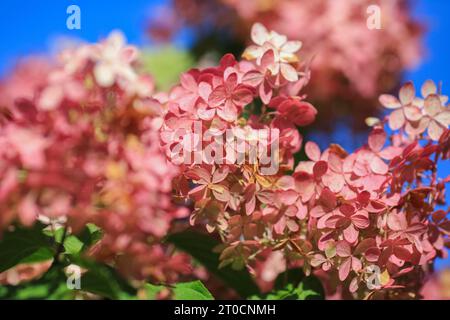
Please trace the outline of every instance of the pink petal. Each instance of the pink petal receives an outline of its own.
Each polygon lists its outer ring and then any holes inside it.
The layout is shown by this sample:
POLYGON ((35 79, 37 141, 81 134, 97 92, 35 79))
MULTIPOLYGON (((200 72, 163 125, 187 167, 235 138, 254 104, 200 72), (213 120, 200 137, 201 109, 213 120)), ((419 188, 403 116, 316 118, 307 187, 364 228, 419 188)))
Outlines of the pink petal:
POLYGON ((269 104, 269 103, 271 100, 273 93, 273 89, 266 80, 259 86, 259 94, 261 99, 264 104, 269 104))
POLYGON ((253 98, 253 94, 252 93, 249 89, 243 88, 234 90, 232 98, 235 105, 240 106, 244 106, 252 102, 253 98))
POLYGON ((369 147, 375 152, 380 152, 383 147, 385 143, 387 137, 386 132, 382 129, 378 128, 373 130, 369 136, 368 141, 369 147))
POLYGON ((275 63, 275 55, 273 50, 272 49, 268 49, 270 50, 265 51, 260 60, 258 63, 261 67, 264 70, 268 68, 275 63))
POLYGON ((437 88, 435 83, 431 80, 427 80, 423 85, 421 89, 421 93, 424 98, 432 94, 436 94, 437 92, 437 88))
POLYGON ((344 239, 348 241, 350 243, 355 243, 358 238, 359 232, 358 230, 354 228, 353 224, 350 224, 344 231, 344 239))
POLYGON ((370 248, 365 252, 365 256, 368 262, 374 262, 378 261, 380 255, 380 251, 378 248, 374 247, 375 248, 370 248))
POLYGON ((221 167, 223 168, 218 168, 214 173, 212 180, 212 183, 218 183, 222 181, 228 176, 229 170, 227 167, 221 167))
POLYGON ((214 118, 215 114, 216 114, 216 110, 214 109, 209 109, 199 108, 197 111, 197 115, 198 115, 200 119, 208 121, 214 118))
POLYGON ((428 127, 428 134, 431 139, 435 141, 438 141, 444 131, 444 129, 440 124, 433 120, 434 121, 430 121, 430 123, 428 127))
POLYGON ((440 123, 443 127, 448 128, 446 127, 450 126, 450 111, 444 111, 435 116, 434 120, 440 123))
POLYGON ((191 92, 196 92, 197 90, 197 83, 193 76, 190 73, 186 72, 188 73, 183 73, 180 77, 180 81, 182 86, 186 89, 191 92))
POLYGON ((398 231, 406 229, 407 225, 406 217, 402 213, 398 214, 399 213, 390 212, 387 218, 387 224, 390 229, 394 231, 398 231))
POLYGON ((345 204, 345 203, 339 207, 339 211, 346 216, 351 216, 355 211, 355 207, 349 204, 345 204))
POLYGON ((298 80, 298 75, 297 71, 294 67, 289 64, 285 63, 281 63, 280 65, 281 69, 282 70, 280 70, 283 77, 287 80, 291 82, 294 82, 298 80))
POLYGON ((341 175, 335 174, 328 172, 330 173, 325 174, 322 178, 323 183, 333 192, 336 193, 340 192, 343 188, 345 184, 345 180, 343 176, 341 175))
POLYGON ((330 213, 327 213, 318 220, 317 226, 319 229, 328 228, 336 229, 338 224, 342 221, 346 222, 345 221, 346 219, 341 215, 337 215, 332 212, 328 212, 330 213))
POLYGON ((225 70, 224 75, 226 78, 224 84, 227 89, 231 91, 232 90, 236 87, 237 83, 237 74, 233 68, 227 68, 227 70, 225 70), (226 76, 226 72, 228 72, 226 71, 232 72, 226 76))
POLYGON ((208 103, 212 106, 219 106, 223 104, 225 102, 226 98, 226 91, 224 86, 222 85, 214 89, 209 96, 208 101, 208 103))
POLYGON ((297 207, 298 209, 296 215, 297 218, 301 220, 305 219, 308 213, 308 209, 306 205, 303 205, 300 201, 297 203, 297 207))
POLYGON ((351 248, 348 242, 344 241, 339 241, 336 246, 336 254, 341 257, 347 257, 351 256, 351 248))
POLYGON ((383 175, 387 173, 389 169, 389 167, 382 159, 377 156, 371 160, 370 165, 372 171, 377 174, 383 175))
POLYGON ((293 189, 295 186, 295 181, 293 177, 289 176, 284 176, 277 180, 277 186, 279 187, 283 190, 293 189))
POLYGON ((327 171, 328 169, 328 164, 324 161, 319 161, 314 165, 313 170, 314 178, 317 179, 321 178, 327 171))
POLYGON ((359 255, 365 253, 371 248, 376 247, 376 240, 372 238, 366 238, 359 243, 354 252, 354 255, 359 255))
POLYGON ((358 282, 358 277, 354 277, 356 278, 353 278, 351 282, 350 281, 349 290, 352 294, 353 293, 357 291, 359 287, 358 282))
POLYGON ((379 102, 385 107, 389 109, 397 109, 401 107, 401 104, 397 98, 391 95, 384 94, 379 97, 379 102))
POLYGON ((256 198, 254 197, 252 197, 249 201, 245 203, 246 214, 249 215, 253 213, 255 209, 256 203, 256 198))
POLYGON ((296 232, 300 229, 299 228, 298 224, 294 221, 290 219, 288 219, 286 223, 286 224, 288 228, 291 232, 296 232))
POLYGON ((419 135, 425 131, 429 125, 430 121, 430 118, 426 117, 422 117, 419 121, 415 122, 409 122, 411 121, 406 122, 405 131, 409 134, 413 136, 419 135))
POLYGON ((380 157, 386 160, 391 160, 397 156, 398 156, 401 154, 402 150, 402 148, 392 146, 388 146, 388 147, 384 149, 379 153, 380 157))
POLYGON ((328 260, 322 255, 320 254, 315 254, 311 261, 311 265, 314 267, 318 267, 319 266, 328 260))
POLYGON ((348 276, 351 269, 351 256, 343 261, 339 267, 339 279, 342 281, 344 281, 348 276))
POLYGON ((236 59, 233 54, 229 53, 227 54, 226 54, 221 58, 219 63, 221 67, 226 68, 234 66, 237 63, 236 59))
POLYGON ((312 182, 309 174, 305 173, 299 173, 295 175, 296 181, 296 191, 300 194, 302 198, 302 202, 306 203, 306 202, 310 200, 313 195, 315 191, 315 186, 313 182, 312 182))
POLYGON ((224 120, 230 122, 232 122, 236 120, 237 116, 237 111, 236 107, 232 104, 227 102, 223 108, 217 110, 217 114, 224 120))
POLYGON ((397 130, 401 128, 404 124, 405 123, 405 119, 404 114, 402 109, 398 109, 394 111, 389 115, 388 123, 389 121, 389 127, 393 130, 397 130))
MULTIPOLYGON (((368 227, 370 223, 368 215, 364 214, 354 214, 351 219, 353 224, 360 229, 364 229, 368 227)), ((361 210, 360 212, 362 212, 361 210)))
POLYGON ((355 272, 359 272, 362 268, 362 264, 360 260, 358 258, 352 257, 352 268, 355 272))
POLYGON ((419 121, 423 116, 421 111, 418 107, 414 106, 406 106, 408 107, 404 107, 404 114, 406 119, 410 121, 419 121))
POLYGON ((305 152, 309 159, 316 162, 320 160, 321 153, 319 148, 317 144, 313 142, 310 141, 305 144, 305 152))
POLYGON ((324 188, 321 193, 320 198, 320 202, 327 208, 332 209, 336 207, 337 202, 336 195, 327 188, 324 188))
POLYGON ((201 82, 198 86, 198 93, 201 98, 206 102, 208 102, 209 96, 211 93, 212 89, 210 84, 205 82, 201 82))
POLYGON ((325 215, 326 212, 324 211, 323 207, 319 205, 320 206, 316 206, 310 210, 310 216, 315 218, 319 218, 325 215))
POLYGON ((223 202, 227 202, 230 201, 231 195, 228 190, 225 186, 220 186, 223 188, 221 192, 217 191, 218 190, 213 190, 214 197, 218 200, 223 202))
POLYGON ((394 254, 397 258, 405 261, 409 261, 411 257, 411 253, 405 248, 401 247, 395 247, 394 250, 394 254))
POLYGON ((198 186, 192 189, 187 194, 196 200, 199 200, 205 197, 207 192, 207 190, 206 185, 202 184, 203 185, 198 185, 198 186))
POLYGON ((337 173, 341 173, 343 169, 343 161, 338 155, 333 152, 330 152, 328 155, 328 163, 331 170, 337 173))
POLYGON ((440 99, 438 95, 434 94, 432 94, 427 97, 425 101, 424 108, 426 114, 432 117, 436 115, 441 111, 442 107, 440 99))
POLYGON ((412 82, 408 82, 400 89, 399 96, 400 101, 402 104, 403 105, 407 105, 412 103, 415 97, 415 90, 414 86, 412 82))
POLYGON ((211 173, 205 169, 201 167, 200 167, 189 170, 185 175, 187 175, 185 176, 193 180, 197 180, 205 184, 209 183, 211 180, 211 173))
POLYGON ((252 70, 248 72, 244 74, 244 75, 242 78, 242 83, 253 87, 257 87, 258 85, 262 83, 263 79, 264 79, 262 73, 256 70, 252 70))
POLYGON ((294 204, 297 200, 299 196, 300 195, 296 192, 292 190, 288 190, 286 191, 282 191, 278 193, 278 198, 282 203, 286 205, 290 205, 294 204))

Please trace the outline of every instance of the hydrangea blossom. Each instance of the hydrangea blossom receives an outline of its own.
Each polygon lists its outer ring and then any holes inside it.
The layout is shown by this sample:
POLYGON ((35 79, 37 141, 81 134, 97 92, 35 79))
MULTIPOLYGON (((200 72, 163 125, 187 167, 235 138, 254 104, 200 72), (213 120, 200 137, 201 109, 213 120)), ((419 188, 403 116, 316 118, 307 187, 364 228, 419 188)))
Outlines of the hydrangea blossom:
MULTIPOLYGON (((218 232, 223 242, 221 265, 231 264, 236 268, 257 264, 258 259, 267 259, 269 268, 256 268, 265 279, 273 279, 273 274, 269 277, 272 253, 281 252, 285 267, 294 266, 303 268, 307 272, 324 272, 332 279, 339 279, 338 286, 346 293, 360 298, 383 294, 387 297, 403 292, 417 292, 421 275, 436 257, 445 256, 450 224, 446 216, 448 211, 436 210, 444 198, 446 180, 438 178, 436 171, 438 160, 448 157, 448 110, 446 97, 442 96, 430 80, 422 87, 423 99, 417 98, 411 82, 400 90, 400 98, 384 95, 380 97, 381 104, 394 111, 381 120, 373 121, 373 128, 367 143, 350 154, 338 145, 332 145, 322 152, 314 142, 305 143, 305 152, 308 158, 293 168, 292 154, 300 149, 302 138, 297 136, 295 145, 280 142, 279 156, 280 168, 276 174, 262 175, 260 164, 251 165, 244 163, 178 163, 183 170, 177 193, 195 202, 190 223, 204 223, 209 232, 218 232), (376 280, 372 285, 368 285, 372 271, 377 269, 376 280), (394 132, 389 136, 382 125, 386 123, 394 132), (288 169, 295 169, 291 176, 285 174, 288 169)), ((296 125, 308 125, 314 120, 317 110, 293 89, 300 82, 306 83, 296 59, 282 60, 296 70, 297 78, 283 76, 274 81, 279 74, 273 71, 274 52, 289 42, 284 36, 268 31, 260 24, 253 26, 252 37, 256 44, 246 50, 243 56, 247 61, 236 61, 229 55, 225 56, 218 67, 188 71, 189 78, 197 83, 189 85, 198 92, 187 111, 180 102, 180 92, 187 92, 181 76, 181 84, 160 99, 167 109, 161 132, 163 145, 169 158, 173 159, 175 146, 198 120, 202 128, 220 135, 228 128, 276 128, 281 132, 280 141, 291 139, 296 125), (242 96, 249 96, 248 100, 237 106, 227 119, 212 111, 207 118, 202 113, 215 108, 217 99, 224 106, 225 98, 215 99, 214 90, 222 92, 223 82, 233 75, 230 87, 245 86, 242 96), (245 118, 246 108, 253 108, 259 97, 262 102, 261 113, 245 118), (259 86, 267 82, 270 94, 262 95, 259 86), (245 81, 258 73, 258 81, 245 81)), ((203 150, 211 142, 199 135, 190 139, 203 150)), ((275 274, 281 270, 277 264, 275 274)))
POLYGON ((185 217, 188 213, 187 209, 175 205, 171 199, 172 179, 178 175, 177 168, 168 163, 159 146, 159 130, 162 112, 158 103, 151 98, 153 83, 149 76, 139 74, 137 67, 137 48, 126 45, 122 34, 115 32, 98 44, 87 44, 63 51, 52 65, 43 65, 38 61, 32 60, 4 80, 0 89, 3 100, 0 128, 0 228, 4 229, 17 221, 28 227, 38 219, 45 221, 60 220, 75 233, 90 222, 98 225, 104 232, 103 238, 88 253, 97 259, 115 263, 123 273, 134 278, 151 278, 157 281, 175 281, 180 275, 192 272, 187 255, 176 253, 159 242, 173 226, 172 221, 185 217), (24 69, 33 71, 27 74, 24 69))

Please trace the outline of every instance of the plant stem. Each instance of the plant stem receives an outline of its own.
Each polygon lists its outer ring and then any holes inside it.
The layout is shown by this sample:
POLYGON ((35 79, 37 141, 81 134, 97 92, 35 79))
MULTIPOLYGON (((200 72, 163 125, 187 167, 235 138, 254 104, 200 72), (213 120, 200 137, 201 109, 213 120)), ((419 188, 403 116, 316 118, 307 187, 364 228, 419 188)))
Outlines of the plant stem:
MULTIPOLYGON (((59 255, 63 252, 64 248, 64 242, 66 238, 68 229, 67 226, 64 226, 63 232, 60 243, 58 244, 57 249, 55 253, 52 265, 53 266, 59 263, 59 255)), ((56 237, 55 238, 55 242, 58 243, 56 237)))

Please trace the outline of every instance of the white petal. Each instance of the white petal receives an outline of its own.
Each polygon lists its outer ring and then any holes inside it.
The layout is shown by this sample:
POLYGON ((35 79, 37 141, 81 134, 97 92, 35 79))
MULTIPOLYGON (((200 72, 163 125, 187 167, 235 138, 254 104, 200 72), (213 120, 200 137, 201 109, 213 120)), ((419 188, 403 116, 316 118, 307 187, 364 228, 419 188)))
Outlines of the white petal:
POLYGON ((439 113, 441 111, 442 107, 440 99, 437 95, 433 94, 427 97, 424 104, 424 108, 426 113, 427 114, 432 117, 433 117, 439 113))
POLYGON ((256 59, 262 56, 263 52, 263 51, 262 47, 254 45, 250 45, 252 46, 247 47, 243 54, 242 53, 242 57, 248 60, 251 60, 256 59))
POLYGON ((415 89, 413 84, 411 83, 413 82, 408 82, 400 89, 399 96, 400 101, 402 104, 403 105, 407 105, 413 102, 413 101, 415 97, 415 89))
POLYGON ((431 139, 437 142, 444 131, 443 127, 435 121, 430 121, 430 123, 428 129, 428 134, 431 139))
POLYGON ((302 45, 302 42, 300 41, 288 41, 282 46, 281 50, 284 52, 290 53, 294 53, 301 49, 302 45))
POLYGON ((251 33, 251 38, 255 44, 262 45, 268 40, 268 32, 266 28, 260 23, 255 23, 252 28, 251 33))
POLYGON ((401 104, 397 98, 391 95, 385 94, 384 94, 379 97, 379 101, 385 108, 390 109, 396 109, 401 107, 401 104))
POLYGON ((298 80, 298 74, 296 69, 289 64, 283 63, 282 62, 280 66, 281 68, 281 73, 285 79, 289 81, 294 82, 298 80))
POLYGON ((104 63, 100 63, 95 66, 94 71, 94 75, 97 82, 100 86, 104 87, 108 87, 114 84, 115 79, 115 75, 110 65, 104 63))
POLYGON ((431 80, 427 80, 423 85, 421 89, 421 93, 424 98, 431 94, 436 94, 437 90, 436 84, 431 80))
POLYGON ((434 117, 434 119, 447 128, 449 125, 450 127, 450 111, 443 111, 434 117))

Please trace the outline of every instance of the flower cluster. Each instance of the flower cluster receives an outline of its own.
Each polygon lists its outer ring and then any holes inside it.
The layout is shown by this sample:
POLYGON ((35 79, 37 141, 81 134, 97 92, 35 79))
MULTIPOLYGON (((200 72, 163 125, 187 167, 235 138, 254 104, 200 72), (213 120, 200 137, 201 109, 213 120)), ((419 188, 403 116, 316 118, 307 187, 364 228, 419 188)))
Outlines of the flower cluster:
POLYGON ((427 135, 434 141, 438 141, 450 125, 450 111, 446 106, 449 97, 439 94, 436 85, 433 81, 429 80, 424 83, 421 89, 422 98, 416 97, 416 92, 414 86, 411 82, 404 85, 401 89, 399 95, 399 99, 391 95, 384 95, 380 96, 380 103, 386 108, 394 110, 389 117, 389 127, 393 130, 400 130, 413 139, 417 139, 427 131, 427 135))
MULTIPOLYGON (((190 70, 180 77, 180 85, 175 86, 168 94, 160 94, 159 99, 166 107, 167 111, 161 131, 161 138, 168 157, 182 167, 182 175, 178 180, 178 195, 194 201, 194 211, 191 216, 191 223, 204 222, 210 232, 217 230, 226 243, 230 245, 229 249, 224 251, 224 255, 230 254, 230 249, 238 255, 242 238, 253 244, 255 237, 262 238, 268 222, 277 219, 278 211, 273 215, 260 213, 273 202, 278 190, 282 190, 288 179, 279 179, 283 172, 293 169, 293 154, 299 151, 302 139, 296 127, 308 125, 315 119, 316 109, 297 94, 307 81, 307 70, 299 71, 297 51, 302 47, 300 42, 288 41, 286 37, 266 30, 264 26, 256 23, 252 30, 252 38, 256 44, 247 49, 243 56, 246 60, 238 61, 231 55, 223 56, 219 66, 198 70, 190 70), (276 144, 277 148, 271 148, 268 157, 277 162, 277 170, 270 172, 264 171, 266 165, 258 148, 255 155, 252 159, 252 147, 256 144, 267 146, 276 144), (206 156, 212 144, 218 144, 225 152, 211 159, 206 156), (240 145, 221 138, 227 129, 241 139, 240 145), (189 153, 196 147, 199 162, 185 162, 186 148, 189 153), (238 151, 242 146, 244 161, 236 161, 233 151, 238 151), (195 126, 200 126, 205 135, 195 134, 195 126), (186 146, 179 158, 176 146, 186 146), (255 133, 262 130, 268 133, 264 137, 255 133), (248 117, 248 112, 254 113, 248 117)), ((252 251, 249 246, 241 253, 247 256, 247 250, 252 251)))
POLYGON ((90 222, 99 226, 103 230, 104 236, 89 253, 98 259, 115 262, 121 272, 136 278, 152 278, 158 281, 175 281, 180 274, 190 272, 188 256, 178 254, 172 255, 172 250, 160 244, 160 240, 170 229, 174 220, 185 217, 189 211, 174 205, 171 200, 172 180, 177 174, 176 168, 168 163, 160 149, 158 132, 162 111, 159 104, 151 98, 154 83, 150 77, 137 73, 137 48, 125 44, 123 36, 116 32, 98 44, 88 44, 62 51, 53 65, 32 59, 21 66, 1 85, 0 144, 0 226, 3 230, 16 221, 28 227, 38 219, 46 222, 55 220, 76 232, 90 222))
MULTIPOLYGON (((415 65, 420 61, 422 54, 420 39, 423 33, 423 27, 411 16, 410 1, 404 0, 387 1, 383 0, 345 1, 321 0, 312 1, 304 0, 280 0, 274 1, 252 0, 248 1, 228 0, 198 1, 174 0, 172 12, 166 8, 167 19, 179 16, 178 22, 170 25, 157 23, 152 25, 151 34, 161 40, 161 36, 168 36, 185 23, 196 30, 201 47, 207 47, 212 34, 224 41, 231 38, 230 42, 236 47, 236 43, 245 43, 249 31, 253 23, 260 22, 269 28, 304 43, 303 52, 304 61, 311 61, 311 70, 314 75, 306 91, 312 102, 320 111, 316 127, 329 128, 332 121, 341 116, 352 118, 354 127, 361 128, 364 118, 377 112, 376 98, 383 92, 389 92, 399 84, 402 71, 415 65), (371 16, 374 12, 369 9, 375 6, 379 7, 380 29, 370 29, 371 16)), ((214 47, 208 50, 218 50, 214 47)))
MULTIPOLYGON (((366 145, 349 154, 336 144, 322 152, 314 142, 306 142, 305 151, 309 160, 300 162, 296 168, 289 189, 289 200, 282 194, 286 221, 280 227, 280 238, 274 238, 276 249, 284 249, 286 260, 291 263, 300 261, 305 271, 309 273, 311 268, 320 270, 332 278, 336 275, 345 291, 360 297, 394 293, 383 289, 401 289, 417 293, 421 284, 420 280, 435 258, 447 256, 445 247, 449 247, 450 223, 447 217, 448 210, 438 208, 445 204, 445 185, 450 179, 439 179, 437 175, 437 161, 448 158, 449 111, 446 97, 440 94, 432 81, 427 81, 421 89, 423 98, 417 98, 411 82, 400 89, 399 99, 389 95, 380 96, 380 100, 387 109, 396 109, 382 121, 370 121, 374 126, 366 145), (384 122, 394 131, 389 138, 383 127, 384 122)), ((269 210, 270 205, 263 210, 269 210)))
MULTIPOLYGON (((322 152, 315 142, 307 142, 304 147, 308 160, 299 162, 292 175, 286 175, 286 169, 292 169, 292 153, 299 151, 302 140, 295 128, 313 122, 316 111, 303 97, 295 97, 308 79, 308 70, 299 73, 297 52, 302 45, 256 23, 252 29, 252 40, 256 43, 245 50, 243 57, 249 60, 237 62, 230 54, 225 56, 218 67, 201 70, 192 70, 181 76, 181 83, 159 99, 168 107, 161 133, 163 144, 169 157, 174 155, 174 146, 180 143, 182 135, 192 131, 196 121, 215 138, 229 128, 242 130, 248 142, 253 139, 252 129, 269 127, 280 130, 280 145, 277 158, 281 165, 276 174, 264 175, 259 161, 253 164, 220 162, 180 163, 182 175, 179 179, 178 195, 195 203, 190 223, 205 223, 209 232, 217 231, 223 240, 221 266, 231 264, 237 268, 251 265, 257 257, 267 258, 267 250, 284 253, 275 261, 283 260, 287 266, 301 266, 308 274, 313 269, 336 279, 345 292, 362 297, 390 289, 417 290, 421 274, 436 257, 445 256, 445 245, 449 246, 450 223, 446 216, 448 211, 436 209, 444 203, 446 180, 437 177, 437 161, 448 157, 449 114, 446 97, 441 95, 432 81, 427 81, 422 88, 423 99, 416 98, 412 84, 406 84, 400 91, 399 99, 384 94, 379 100, 388 108, 396 109, 383 120, 369 119, 373 129, 366 144, 350 154, 338 145, 332 145, 322 152), (245 119, 246 108, 254 108, 257 100, 261 100, 258 114, 245 119), (394 131, 389 137, 383 126, 386 122, 394 131)), ((187 145, 199 145, 201 150, 207 150, 211 140, 195 134, 187 145)), ((272 272, 266 268, 264 277, 273 279, 273 273, 280 273, 280 263, 271 263, 277 270, 272 272)), ((199 159, 206 159, 203 151, 199 159)), ((234 148, 224 143, 223 148, 234 148)))

